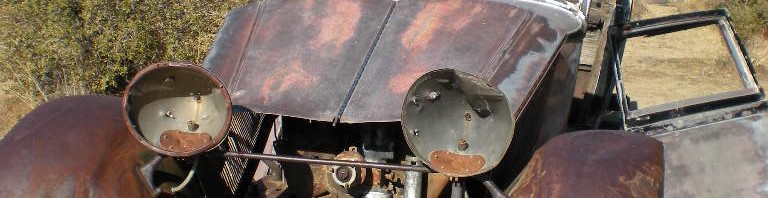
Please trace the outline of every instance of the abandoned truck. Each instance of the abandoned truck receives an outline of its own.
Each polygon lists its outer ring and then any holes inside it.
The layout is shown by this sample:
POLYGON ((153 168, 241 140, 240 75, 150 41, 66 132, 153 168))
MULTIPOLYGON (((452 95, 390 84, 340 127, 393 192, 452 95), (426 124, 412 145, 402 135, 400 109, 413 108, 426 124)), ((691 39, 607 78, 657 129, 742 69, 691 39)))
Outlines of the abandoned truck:
MULTIPOLYGON (((768 143, 765 97, 755 78, 755 69, 730 23, 728 11, 718 10, 632 21, 632 0, 622 0, 590 9, 590 1, 566 2, 547 0, 479 1, 280 1, 266 0, 253 3, 229 13, 202 67, 172 62, 148 65, 133 78, 120 98, 108 96, 83 96, 62 98, 42 105, 23 118, 0 143, 0 181, 0 197, 663 197, 768 197, 766 178, 768 143), (644 93, 633 88, 632 42, 702 28, 713 28, 739 85, 734 90, 670 101, 646 102, 644 93), (597 47, 583 46, 587 33, 597 35, 597 47), (591 20, 590 10, 608 13, 602 20, 591 20), (594 52, 594 62, 586 61, 581 52, 594 52)), ((669 44, 683 52, 691 46, 669 44)))

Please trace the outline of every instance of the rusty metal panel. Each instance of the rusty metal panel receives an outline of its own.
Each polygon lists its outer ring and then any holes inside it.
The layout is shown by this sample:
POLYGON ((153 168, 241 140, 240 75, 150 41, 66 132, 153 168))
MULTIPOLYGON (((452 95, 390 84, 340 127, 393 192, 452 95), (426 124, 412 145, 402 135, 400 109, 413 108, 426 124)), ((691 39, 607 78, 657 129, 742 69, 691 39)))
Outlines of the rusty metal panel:
POLYGON ((762 113, 754 115, 722 121, 654 136, 665 144, 665 165, 666 167, 664 193, 665 197, 768 197, 768 144, 768 114, 762 113))
POLYGON ((227 19, 204 65, 221 79, 227 86, 234 104, 246 106, 257 112, 272 114, 279 114, 318 120, 331 121, 336 115, 351 86, 358 70, 361 66, 391 6, 394 1, 363 1, 353 0, 331 1, 277 1, 271 0, 256 2, 232 13, 227 19))
POLYGON ((644 135, 620 131, 581 131, 561 135, 552 139, 537 150, 530 162, 507 191, 510 197, 660 197, 663 177, 663 148, 661 142, 644 135))
POLYGON ((22 119, 0 143, 0 172, 0 197, 150 197, 151 195, 137 171, 137 167, 154 155, 131 136, 122 121, 120 99, 116 97, 96 96, 84 96, 59 99, 42 105, 22 119))
POLYGON ((514 178, 511 178, 506 175, 516 175, 522 170, 530 159, 533 152, 551 138, 566 131, 566 127, 571 104, 572 92, 575 84, 576 70, 575 65, 579 59, 578 47, 581 45, 578 38, 570 37, 561 48, 552 69, 548 70, 539 86, 528 101, 530 101, 517 118, 515 125, 515 136, 512 141, 503 160, 494 171, 494 180, 498 186, 508 186, 514 178))
POLYGON ((574 32, 581 27, 581 21, 573 11, 544 2, 520 1, 505 2, 499 1, 401 1, 398 2, 375 50, 341 118, 341 122, 399 121, 401 112, 401 103, 411 84, 420 76, 435 69, 450 68, 473 74, 485 79, 498 86, 508 97, 512 112, 517 112, 545 72, 566 35, 574 32))
POLYGON ((396 121, 400 119, 400 104, 410 84, 419 76, 434 69, 453 68, 483 77, 515 97, 509 98, 515 111, 524 104, 528 94, 537 84, 565 37, 582 27, 583 16, 575 10, 555 1, 535 1, 531 0, 505 1, 318 1, 259 1, 233 12, 227 19, 203 66, 220 77, 228 87, 234 104, 246 106, 258 112, 327 121, 331 121, 342 113, 340 122, 369 122, 396 121))

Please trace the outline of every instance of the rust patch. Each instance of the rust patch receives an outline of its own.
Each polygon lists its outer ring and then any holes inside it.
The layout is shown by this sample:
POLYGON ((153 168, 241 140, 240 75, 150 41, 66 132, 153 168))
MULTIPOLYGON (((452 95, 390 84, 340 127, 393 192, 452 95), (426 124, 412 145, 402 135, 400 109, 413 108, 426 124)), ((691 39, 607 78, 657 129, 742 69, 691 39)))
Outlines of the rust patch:
POLYGON ((583 131, 560 135, 553 138, 536 151, 530 162, 518 176, 508 190, 509 197, 659 197, 663 176, 663 149, 661 143, 650 137, 638 134, 616 131, 583 131))
POLYGON ((353 36, 358 22, 361 17, 361 11, 360 4, 357 0, 353 2, 349 1, 334 1, 331 8, 328 12, 328 16, 322 18, 316 27, 320 28, 319 32, 316 36, 310 43, 311 47, 314 49, 319 49, 326 46, 333 46, 335 52, 342 48, 343 44, 353 36))
POLYGON ((383 182, 382 175, 382 171, 381 169, 371 168, 370 171, 371 176, 371 180, 372 186, 382 186, 382 180, 383 182))
POLYGON ((277 95, 290 89, 294 89, 295 88, 304 90, 317 83, 317 76, 314 75, 306 71, 302 66, 301 62, 295 61, 283 70, 276 70, 265 80, 263 85, 261 88, 264 103, 266 104, 270 102, 270 95, 277 95))
POLYGON ((538 86, 537 79, 543 76, 540 72, 547 67, 552 54, 551 50, 559 45, 561 38, 549 36, 561 36, 559 29, 541 29, 545 32, 528 31, 527 25, 533 23, 543 23, 545 28, 555 26, 547 26, 546 15, 533 15, 530 10, 520 9, 508 2, 482 1, 399 1, 383 35, 353 94, 343 114, 342 122, 396 121, 402 112, 398 109, 392 110, 391 106, 401 106, 389 98, 402 99, 413 81, 426 72, 443 68, 452 68, 476 75, 486 79, 496 76, 516 82, 506 86, 513 87, 503 89, 513 107, 513 111, 517 111, 533 86, 538 86), (499 70, 501 66, 513 68, 508 70, 499 70), (510 49, 524 49, 514 53, 510 49))
POLYGON ((486 10, 488 5, 462 1, 440 1, 438 2, 429 2, 422 11, 418 13, 412 23, 405 31, 402 36, 400 41, 403 47, 408 50, 412 50, 417 52, 426 49, 432 43, 435 36, 440 36, 441 32, 449 31, 452 34, 461 30, 478 18, 477 16, 486 10), (471 8, 465 8, 471 6, 471 8))
MULTIPOLYGON (((452 35, 447 37, 451 38, 458 32, 476 19, 476 15, 485 10, 485 5, 479 4, 474 5, 469 13, 460 12, 465 2, 461 1, 442 1, 440 2, 430 2, 426 4, 424 10, 418 13, 413 21, 407 28, 400 39, 401 46, 406 50, 402 51, 405 62, 419 61, 421 60, 411 60, 421 54, 426 52, 437 36, 437 40, 443 39, 444 35, 452 35)), ((405 72, 398 73, 389 80, 388 88, 392 93, 401 94, 405 93, 413 82, 420 76, 428 71, 431 67, 432 61, 428 61, 427 64, 419 63, 407 68, 405 72)))
POLYGON ((445 188, 449 182, 450 178, 444 175, 436 173, 429 173, 427 177, 428 177, 427 192, 427 198, 438 198, 445 188))
POLYGON ((658 196, 657 192, 645 190, 646 189, 652 189, 659 188, 661 181, 657 181, 663 176, 654 174, 655 173, 662 173, 663 171, 660 166, 648 163, 645 163, 640 170, 635 171, 634 176, 629 177, 623 176, 619 176, 619 182, 629 187, 628 192, 634 197, 651 197, 658 196))
POLYGON ((168 130, 161 134, 160 144, 163 149, 173 152, 189 152, 204 147, 211 142, 212 137, 206 133, 194 133, 184 132, 176 130, 168 130))
POLYGON ((459 16, 450 27, 451 27, 451 29, 455 31, 459 31, 460 30, 466 26, 473 20, 473 16, 477 15, 485 9, 485 5, 474 5, 470 13, 459 16))
POLYGON ((445 150, 437 150, 431 152, 429 157, 432 168, 441 173, 451 176, 469 176, 475 174, 482 169, 486 162, 485 158, 480 155, 467 155, 455 153, 445 150))
POLYGON ((446 17, 461 7, 462 1, 443 1, 441 2, 433 2, 426 5, 423 11, 418 14, 414 20, 413 24, 410 25, 401 38, 401 43, 403 47, 409 50, 420 50, 426 48, 438 29, 443 25, 440 24, 441 20, 446 17))
POLYGON ((389 90, 394 93, 403 94, 408 91, 413 82, 419 77, 425 73, 428 72, 424 66, 419 66, 417 67, 411 68, 406 72, 400 73, 390 79, 388 85, 389 90))
POLYGON ((327 193, 328 191, 326 187, 327 185, 326 180, 320 178, 325 178, 326 170, 324 166, 320 165, 314 165, 314 164, 309 166, 312 174, 312 178, 318 178, 316 179, 312 179, 312 196, 314 197, 318 197, 322 195, 327 193))
MULTIPOLYGON (((302 13, 312 13, 312 9, 315 5, 315 1, 305 1, 303 2, 302 3, 302 13)), ((305 21, 311 21, 310 18, 312 16, 306 15, 303 16, 305 21)))

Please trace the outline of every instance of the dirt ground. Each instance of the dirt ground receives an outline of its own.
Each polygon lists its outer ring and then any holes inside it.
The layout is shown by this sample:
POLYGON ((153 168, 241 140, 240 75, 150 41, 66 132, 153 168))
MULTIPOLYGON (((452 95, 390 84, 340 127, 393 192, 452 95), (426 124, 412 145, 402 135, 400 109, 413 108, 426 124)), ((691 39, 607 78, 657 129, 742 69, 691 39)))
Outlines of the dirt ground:
POLYGON ((3 91, 7 84, 0 83, 0 116, 0 135, 0 141, 4 136, 15 124, 18 120, 22 118, 25 114, 31 110, 31 107, 20 102, 11 94, 3 91))
POLYGON ((13 127, 17 121, 23 117, 27 112, 31 110, 28 106, 23 104, 10 95, 0 90, 0 112, 2 112, 0 118, 0 139, 2 139, 7 132, 13 127))

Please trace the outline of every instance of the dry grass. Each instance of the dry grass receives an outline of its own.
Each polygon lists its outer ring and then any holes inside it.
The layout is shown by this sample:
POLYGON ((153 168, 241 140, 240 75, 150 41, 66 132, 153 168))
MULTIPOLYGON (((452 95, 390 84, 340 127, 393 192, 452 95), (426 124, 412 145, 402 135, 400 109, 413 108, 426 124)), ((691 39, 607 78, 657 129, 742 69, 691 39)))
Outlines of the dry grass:
POLYGON ((754 66, 756 70, 758 83, 764 87, 768 87, 768 39, 752 39, 744 41, 748 52, 754 66))
POLYGON ((8 96, 0 95, 0 112, 3 112, 4 116, 0 116, 0 139, 2 139, 7 133, 16 123, 20 119, 30 111, 33 109, 17 99, 8 96))
MULTIPOLYGON (((735 90, 742 88, 739 75, 733 62, 729 55, 720 35, 718 27, 713 25, 705 27, 651 37, 640 37, 630 39, 627 44, 622 66, 625 89, 632 100, 637 101, 640 108, 656 105, 679 100, 735 90)), ((652 6, 652 8, 662 8, 652 6)))
POLYGON ((140 68, 151 63, 165 61, 187 61, 198 64, 202 62, 226 14, 233 9, 245 5, 249 0, 181 1, 147 0, 137 1, 110 1, 90 0, 68 1, 23 0, 19 1, 0 1, 0 67, 0 111, 4 114, 0 118, 0 137, 4 134, 24 115, 38 104, 59 97, 92 93, 112 95, 119 93, 133 74, 140 68))

